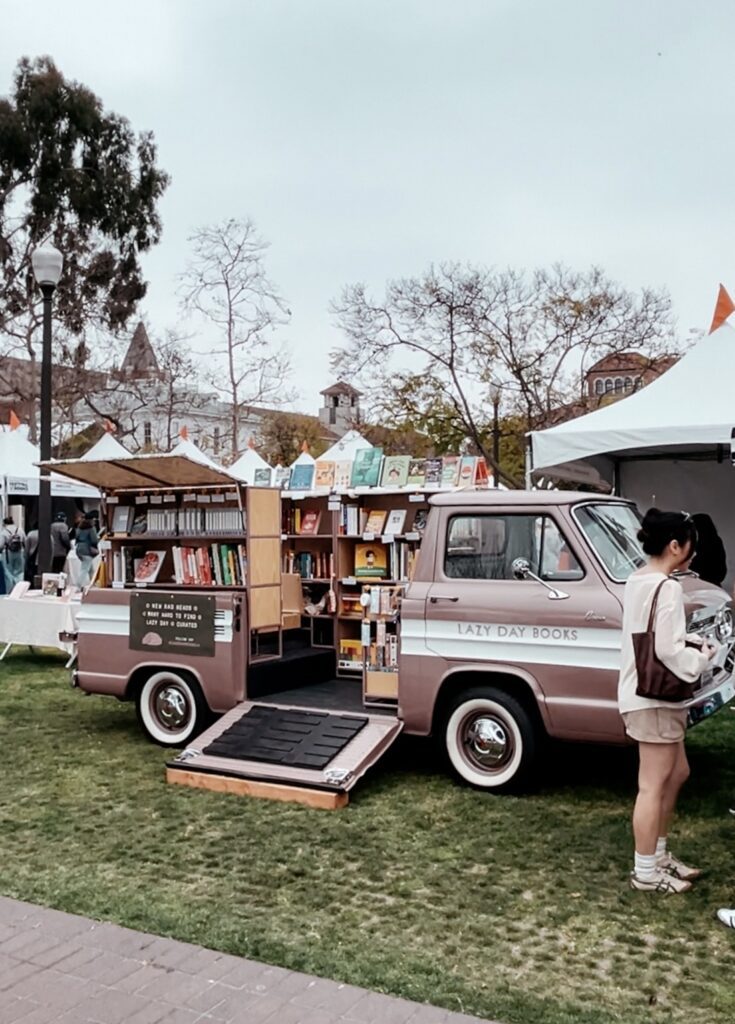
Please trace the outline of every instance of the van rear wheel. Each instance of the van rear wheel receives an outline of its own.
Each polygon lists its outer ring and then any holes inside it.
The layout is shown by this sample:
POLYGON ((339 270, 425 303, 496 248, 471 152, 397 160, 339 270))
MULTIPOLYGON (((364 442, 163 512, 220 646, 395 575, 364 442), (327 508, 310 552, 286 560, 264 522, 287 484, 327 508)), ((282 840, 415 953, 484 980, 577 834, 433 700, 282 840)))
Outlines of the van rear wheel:
POLYGON ((482 789, 499 793, 520 789, 530 781, 538 752, 537 730, 529 714, 516 699, 503 691, 493 687, 478 687, 466 691, 455 699, 447 714, 444 735, 445 750, 452 769, 465 782, 482 789))
POLYGON ((185 673, 167 669, 155 672, 145 681, 138 694, 136 703, 138 718, 145 732, 152 741, 160 745, 174 747, 183 746, 194 736, 203 730, 207 707, 197 683, 185 673))

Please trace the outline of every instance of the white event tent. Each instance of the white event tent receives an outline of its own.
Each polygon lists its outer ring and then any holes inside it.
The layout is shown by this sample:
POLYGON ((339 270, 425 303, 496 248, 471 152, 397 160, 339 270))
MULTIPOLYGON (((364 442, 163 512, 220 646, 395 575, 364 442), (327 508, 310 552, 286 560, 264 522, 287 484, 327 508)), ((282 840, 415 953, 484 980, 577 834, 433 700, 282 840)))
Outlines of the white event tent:
POLYGON ((129 457, 129 452, 114 437, 110 432, 107 432, 80 458, 85 461, 121 458, 129 457))
MULTIPOLYGON (((27 426, 20 426, 14 429, 7 427, 0 427, 0 492, 4 514, 11 503, 20 498, 38 496, 39 492, 40 470, 37 464, 40 460, 39 448, 29 440, 27 426)), ((51 496, 99 500, 100 494, 94 487, 51 473, 51 496)))
POLYGON ((373 447, 357 430, 349 430, 336 442, 319 457, 320 461, 354 461, 355 456, 357 451, 373 447))
POLYGON ((735 496, 735 470, 731 461, 731 439, 735 423, 735 399, 733 395, 735 376, 735 330, 727 322, 702 339, 667 371, 639 392, 578 418, 531 435, 531 470, 533 475, 588 482, 606 480, 619 495, 635 500, 643 511, 651 505, 711 514, 725 545, 732 576, 735 569, 735 518, 732 513, 735 496))
POLYGON ((220 470, 223 468, 214 460, 202 450, 187 436, 182 436, 179 441, 171 451, 170 454, 175 455, 183 455, 197 462, 202 463, 212 468, 220 470))
POLYGON ((271 471, 272 476, 272 469, 265 459, 256 451, 252 438, 243 454, 228 468, 228 472, 244 482, 250 485, 254 484, 256 470, 261 469, 267 469, 271 471))

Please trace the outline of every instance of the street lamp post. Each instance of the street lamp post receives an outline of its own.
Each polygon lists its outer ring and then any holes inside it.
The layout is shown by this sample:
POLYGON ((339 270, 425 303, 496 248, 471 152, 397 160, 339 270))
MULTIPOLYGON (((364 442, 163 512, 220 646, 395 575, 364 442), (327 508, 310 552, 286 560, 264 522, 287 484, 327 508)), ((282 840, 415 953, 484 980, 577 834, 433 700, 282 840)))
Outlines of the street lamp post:
POLYGON ((499 487, 499 478, 498 469, 500 453, 499 403, 500 404, 501 391, 499 385, 492 385, 490 389, 490 396, 493 408, 493 424, 492 433, 494 470, 493 471, 493 485, 495 488, 499 487))
MULTIPOLYGON (((35 279, 43 294, 43 335, 40 398, 40 454, 42 463, 51 458, 52 360, 51 356, 52 342, 51 315, 53 294, 61 275, 63 264, 62 254, 51 245, 43 245, 33 251, 31 259, 35 279)), ((42 469, 39 484, 38 553, 37 565, 39 574, 50 571, 51 567, 51 501, 50 478, 48 471, 42 469)))

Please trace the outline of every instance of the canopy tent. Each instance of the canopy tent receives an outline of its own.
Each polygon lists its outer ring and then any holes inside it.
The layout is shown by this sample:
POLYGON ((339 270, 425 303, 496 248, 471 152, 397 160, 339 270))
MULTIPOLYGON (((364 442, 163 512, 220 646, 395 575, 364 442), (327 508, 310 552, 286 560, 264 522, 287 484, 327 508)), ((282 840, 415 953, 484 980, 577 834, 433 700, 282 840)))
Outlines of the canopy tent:
MULTIPOLYGON (((38 465, 40 454, 38 447, 29 440, 27 427, 21 426, 14 429, 0 427, 0 491, 2 495, 3 509, 15 499, 38 496, 39 492, 40 470, 38 465)), ((51 495, 58 497, 82 498, 93 501, 98 500, 100 496, 98 490, 83 483, 70 481, 52 473, 51 478, 51 495)))
POLYGON ((165 489, 181 487, 230 486, 238 482, 228 471, 216 466, 210 466, 185 454, 172 453, 166 454, 129 455, 124 458, 116 459, 85 460, 84 458, 59 461, 52 460, 41 465, 54 470, 75 482, 81 481, 108 490, 165 489))
POLYGON ((735 376, 735 331, 728 323, 702 339, 667 371, 640 391, 588 414, 531 435, 533 471, 564 478, 565 464, 601 455, 613 462, 619 457, 648 456, 676 453, 691 454, 713 452, 722 444, 729 447, 732 429, 735 424, 735 404, 731 393, 735 376))
POLYGON ((546 477, 593 483, 608 482, 619 495, 634 500, 643 511, 652 505, 710 514, 726 546, 729 568, 727 586, 733 581, 735 566, 735 518, 731 515, 735 496, 735 474, 730 457, 732 432, 735 425, 735 403, 732 392, 735 375, 735 330, 725 322, 693 347, 678 362, 642 390, 587 415, 531 435, 531 466, 533 478, 546 477))
POLYGON ((209 456, 203 451, 191 440, 187 437, 182 437, 170 453, 172 455, 181 455, 216 469, 221 469, 217 462, 209 456))
POLYGON ((129 453, 114 437, 110 432, 106 432, 81 458, 85 461, 114 458, 123 458, 128 457, 129 453))
POLYGON ((255 481, 255 471, 261 469, 266 469, 272 472, 272 469, 265 459, 257 452, 252 441, 250 441, 247 448, 239 458, 229 467, 228 471, 234 476, 248 484, 252 485, 255 481))
POLYGON ((349 430, 336 442, 319 457, 319 461, 353 461, 357 451, 361 449, 365 449, 373 447, 357 430, 349 430))

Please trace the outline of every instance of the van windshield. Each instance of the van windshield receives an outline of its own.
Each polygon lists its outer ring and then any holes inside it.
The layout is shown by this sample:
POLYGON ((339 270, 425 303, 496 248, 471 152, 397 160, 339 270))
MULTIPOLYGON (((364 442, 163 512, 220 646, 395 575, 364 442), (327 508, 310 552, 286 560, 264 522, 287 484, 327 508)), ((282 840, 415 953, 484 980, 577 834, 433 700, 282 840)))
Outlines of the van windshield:
POLYGON ((646 564, 646 557, 637 536, 640 525, 640 519, 635 507, 627 504, 604 503, 604 504, 586 504, 577 508, 575 514, 582 530, 609 574, 614 580, 623 582, 636 570, 646 564))

